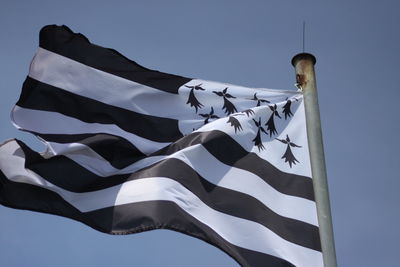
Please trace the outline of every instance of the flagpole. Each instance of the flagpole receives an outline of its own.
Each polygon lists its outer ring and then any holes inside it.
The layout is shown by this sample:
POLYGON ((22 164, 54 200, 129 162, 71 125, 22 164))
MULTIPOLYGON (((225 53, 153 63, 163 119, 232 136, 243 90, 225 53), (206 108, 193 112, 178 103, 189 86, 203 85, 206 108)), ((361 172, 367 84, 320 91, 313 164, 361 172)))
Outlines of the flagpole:
POLYGON ((293 57, 292 64, 295 68, 297 85, 303 92, 305 109, 307 132, 311 164, 314 191, 316 202, 319 226, 320 236, 323 255, 324 267, 337 267, 333 230, 328 187, 321 127, 320 116, 314 66, 316 62, 316 58, 312 55, 307 53, 301 53, 293 57))

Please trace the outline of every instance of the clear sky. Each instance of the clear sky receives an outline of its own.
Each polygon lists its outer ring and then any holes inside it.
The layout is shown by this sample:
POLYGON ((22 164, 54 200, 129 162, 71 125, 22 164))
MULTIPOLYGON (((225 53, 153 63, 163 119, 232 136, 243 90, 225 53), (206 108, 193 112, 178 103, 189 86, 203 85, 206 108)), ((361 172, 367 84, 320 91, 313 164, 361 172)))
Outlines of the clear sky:
MULTIPOLYGON (((400 40, 400 2, 395 0, 367 1, 266 0, 228 1, 209 0, 193 1, 132 1, 32 1, 0 0, 0 140, 16 137, 23 140, 39 151, 42 147, 32 136, 17 131, 10 123, 9 112, 17 100, 31 60, 38 45, 38 34, 41 27, 48 24, 65 24, 74 31, 83 33, 94 43, 115 49, 146 67, 169 73, 254 87, 294 89, 294 72, 290 62, 291 58, 302 50, 302 21, 306 21, 306 51, 313 53, 317 59, 316 71, 318 86, 338 261, 340 267, 361 267, 394 266, 398 263, 400 210, 399 205, 400 176, 397 167, 400 148, 398 134, 400 130, 397 108, 400 98, 400 55, 398 51, 400 40)), ((93 266, 202 267, 206 266, 235 267, 237 263, 217 249, 201 241, 171 231, 161 230, 126 236, 111 236, 97 232, 82 224, 65 218, 25 211, 11 209, 0 206, 0 266, 93 266)))

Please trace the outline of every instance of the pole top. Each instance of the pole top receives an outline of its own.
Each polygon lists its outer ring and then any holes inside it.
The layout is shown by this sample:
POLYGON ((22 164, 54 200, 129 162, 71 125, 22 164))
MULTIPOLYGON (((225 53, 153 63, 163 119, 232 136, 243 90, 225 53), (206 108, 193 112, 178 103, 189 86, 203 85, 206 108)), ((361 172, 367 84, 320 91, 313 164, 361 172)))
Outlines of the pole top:
POLYGON ((312 54, 306 53, 299 53, 292 58, 291 62, 294 67, 295 67, 298 61, 301 60, 308 60, 312 62, 314 66, 316 63, 316 58, 312 54))

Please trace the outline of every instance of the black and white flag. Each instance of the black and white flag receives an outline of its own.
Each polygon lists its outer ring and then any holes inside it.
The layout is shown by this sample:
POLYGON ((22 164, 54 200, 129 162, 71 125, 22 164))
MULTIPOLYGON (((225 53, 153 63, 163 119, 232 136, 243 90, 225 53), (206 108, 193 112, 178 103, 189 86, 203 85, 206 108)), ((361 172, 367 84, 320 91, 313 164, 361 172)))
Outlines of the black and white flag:
POLYGON ((32 62, 19 99, 12 111, 12 122, 19 129, 36 135, 48 147, 44 153, 35 152, 22 142, 14 139, 0 145, 0 204, 13 208, 33 210, 72 218, 102 232, 113 234, 127 234, 161 228, 175 230, 203 240, 223 250, 244 267, 286 266, 323 267, 305 124, 304 106, 301 93, 292 91, 251 88, 167 74, 144 68, 115 51, 91 44, 84 35, 73 33, 68 27, 51 25, 43 28, 40 33, 40 45, 32 62))

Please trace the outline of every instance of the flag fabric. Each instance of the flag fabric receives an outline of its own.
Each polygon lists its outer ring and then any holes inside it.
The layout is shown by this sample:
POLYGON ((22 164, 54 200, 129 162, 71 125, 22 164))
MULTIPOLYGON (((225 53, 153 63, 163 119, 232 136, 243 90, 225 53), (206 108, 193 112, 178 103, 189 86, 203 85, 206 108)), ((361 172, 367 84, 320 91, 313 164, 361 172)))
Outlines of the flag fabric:
POLYGON ((92 44, 85 36, 73 32, 65 26, 48 25, 41 30, 39 47, 33 59, 19 99, 11 113, 12 122, 19 129, 36 135, 46 146, 46 151, 41 153, 32 150, 20 140, 9 140, 0 145, 0 204, 13 208, 32 210, 72 218, 102 232, 112 234, 129 234, 155 229, 170 229, 201 239, 221 249, 244 267, 279 266, 323 266, 308 150, 303 99, 301 92, 258 88, 247 88, 230 84, 187 78, 147 69, 130 60, 114 50, 92 44))

